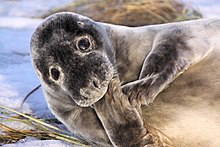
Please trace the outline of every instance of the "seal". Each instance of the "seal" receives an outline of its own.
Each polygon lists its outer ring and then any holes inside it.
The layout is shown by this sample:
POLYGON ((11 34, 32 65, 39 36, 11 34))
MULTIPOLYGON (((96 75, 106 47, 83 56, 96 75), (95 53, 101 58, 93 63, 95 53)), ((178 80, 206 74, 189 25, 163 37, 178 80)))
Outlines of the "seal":
POLYGON ((152 143, 142 141, 148 132, 143 126, 143 122, 149 124, 168 135, 181 146, 207 146, 220 145, 218 141, 213 142, 213 138, 219 138, 220 134, 216 132, 211 135, 204 135, 201 131, 202 127, 206 127, 205 131, 210 132, 213 128, 220 128, 218 124, 220 108, 219 98, 220 84, 220 73, 218 69, 220 64, 220 44, 217 42, 220 37, 220 19, 205 19, 157 25, 138 27, 133 28, 122 26, 96 22, 89 18, 77 14, 67 13, 58 13, 49 17, 37 28, 32 37, 31 44, 31 50, 32 62, 41 82, 48 105, 52 112, 68 129, 94 146, 141 146, 152 143), (118 92, 119 101, 109 101, 113 94, 109 96, 109 88, 115 75, 119 75, 120 81, 122 82, 121 91, 118 92), (190 114, 195 115, 200 120, 201 128, 191 129, 190 128, 198 127, 198 123, 187 123, 188 117, 191 121, 195 121, 190 114), (123 101, 127 105, 119 105, 113 103, 122 103, 123 101), (206 119, 214 123, 213 124, 204 122, 206 119), (128 109, 130 113, 121 113, 128 109), (144 111, 141 113, 136 111, 140 109, 144 111), (215 117, 210 116, 211 111, 215 117), (141 129, 128 129, 131 127, 141 129), (121 118, 130 118, 125 119, 127 123, 121 118), (183 125, 185 131, 181 130, 183 125), (118 117, 113 117, 116 113, 118 117), (140 107, 145 105, 149 107, 140 107), (139 120, 134 122, 130 120, 139 120))

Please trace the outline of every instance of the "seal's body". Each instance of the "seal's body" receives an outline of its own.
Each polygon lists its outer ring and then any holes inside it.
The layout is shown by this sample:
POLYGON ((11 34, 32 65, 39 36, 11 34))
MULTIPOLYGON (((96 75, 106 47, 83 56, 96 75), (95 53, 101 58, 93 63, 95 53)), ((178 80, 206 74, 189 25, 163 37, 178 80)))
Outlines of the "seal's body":
POLYGON ((32 37, 31 52, 34 66, 39 76, 44 92, 49 107, 57 118, 66 125, 68 129, 81 137, 94 146, 130 146, 134 145, 139 146, 138 139, 130 139, 145 133, 139 114, 137 114, 135 108, 139 109, 142 104, 143 108, 143 118, 147 124, 163 132, 179 145, 186 146, 216 146, 220 145, 217 139, 220 137, 220 108, 219 98, 220 94, 220 72, 218 68, 220 64, 220 44, 218 40, 220 37, 220 20, 216 19, 209 19, 140 27, 132 28, 101 23, 96 22, 86 17, 71 13, 59 13, 53 15, 46 19, 44 23, 39 26, 32 37), (101 100, 106 93, 111 80, 117 72, 123 84, 122 89, 132 107, 128 106, 132 113, 127 113, 124 115, 121 110, 128 110, 122 105, 120 111, 115 108, 112 102, 105 106, 113 105, 105 109, 99 104, 101 100), (135 123, 127 126, 140 128, 142 129, 136 131, 131 129, 134 135, 130 136, 122 133, 114 133, 114 130, 119 130, 123 132, 131 131, 123 125, 121 118, 125 117, 132 121, 132 116, 138 119, 140 123, 135 123), (104 114, 115 114, 119 114, 115 122, 110 121, 104 114), (127 140, 127 144, 119 141, 120 135, 125 136, 124 140, 127 140))
POLYGON ((220 74, 219 70, 220 64, 219 51, 214 51, 197 64, 191 67, 185 72, 181 75, 173 82, 169 86, 169 87, 159 94, 151 105, 142 109, 145 120, 146 123, 168 135, 171 139, 177 143, 176 147, 177 146, 184 147, 190 146, 195 147, 216 147, 220 145, 219 136, 220 138, 220 124, 219 126, 220 118, 220 91, 219 80, 220 74))

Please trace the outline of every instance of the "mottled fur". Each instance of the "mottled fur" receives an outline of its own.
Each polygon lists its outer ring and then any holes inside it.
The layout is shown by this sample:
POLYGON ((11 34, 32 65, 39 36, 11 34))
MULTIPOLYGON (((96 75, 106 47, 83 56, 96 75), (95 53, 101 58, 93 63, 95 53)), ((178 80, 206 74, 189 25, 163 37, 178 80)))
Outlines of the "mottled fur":
MULTIPOLYGON (((211 138, 220 138, 220 124, 220 105, 219 100, 220 92, 220 73, 218 69, 220 66, 220 44, 218 39, 220 39, 220 20, 216 19, 209 19, 140 27, 134 28, 119 26, 96 22, 86 17, 72 13, 59 13, 51 16, 44 21, 37 29, 32 37, 31 52, 34 66, 39 76, 45 95, 49 107, 56 117, 64 123, 68 129, 81 137, 94 146, 142 146, 148 144, 153 144, 148 139, 144 141, 142 139, 150 134, 157 134, 158 138, 164 138, 162 134, 164 133, 176 143, 176 146, 219 146, 220 142, 211 138), (92 50, 84 52, 76 49, 76 39, 85 35, 89 36, 92 41, 92 50), (120 92, 109 96, 108 94, 111 89, 107 89, 114 75, 118 74, 123 84, 121 88, 125 95, 120 92), (49 71, 52 65, 57 67, 61 72, 59 81, 52 81, 49 71), (147 107, 142 106, 143 116, 137 113, 141 105, 147 105, 147 107), (149 132, 151 127, 160 130, 149 132), (94 84, 94 80, 98 84, 99 88, 94 84), (210 130, 213 130, 215 134, 210 134, 210 130), (187 118, 191 121, 196 122, 187 122, 187 118), (144 123, 149 124, 144 128, 144 123), (206 131, 210 135, 204 135, 206 131), (214 131, 212 125, 213 127, 219 131, 214 131), (115 101, 116 96, 119 100, 115 101), (197 127, 199 123, 201 126, 197 127)), ((166 146, 162 142, 159 146, 166 146)))

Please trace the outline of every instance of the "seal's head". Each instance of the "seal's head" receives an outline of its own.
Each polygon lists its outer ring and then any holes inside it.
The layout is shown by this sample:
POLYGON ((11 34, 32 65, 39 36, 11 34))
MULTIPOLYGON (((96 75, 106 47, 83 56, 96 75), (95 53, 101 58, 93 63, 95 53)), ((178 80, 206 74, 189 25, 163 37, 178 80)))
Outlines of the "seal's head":
POLYGON ((62 93, 70 97, 80 106, 86 107, 91 105, 103 97, 107 90, 109 82, 112 79, 114 70, 113 66, 115 62, 113 49, 105 28, 101 25, 86 17, 72 13, 57 13, 48 18, 37 28, 32 37, 31 44, 31 54, 33 63, 43 86, 46 91, 52 94, 62 93))

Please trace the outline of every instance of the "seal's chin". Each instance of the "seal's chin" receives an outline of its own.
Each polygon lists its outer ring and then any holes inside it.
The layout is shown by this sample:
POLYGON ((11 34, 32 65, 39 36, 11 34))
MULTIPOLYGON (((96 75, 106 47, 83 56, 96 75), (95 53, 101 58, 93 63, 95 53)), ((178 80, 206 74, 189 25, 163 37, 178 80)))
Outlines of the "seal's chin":
POLYGON ((92 105, 103 97, 107 91, 108 87, 109 86, 104 86, 106 87, 98 88, 81 88, 80 91, 80 99, 79 99, 74 102, 78 103, 76 104, 82 107, 88 107, 92 105))

